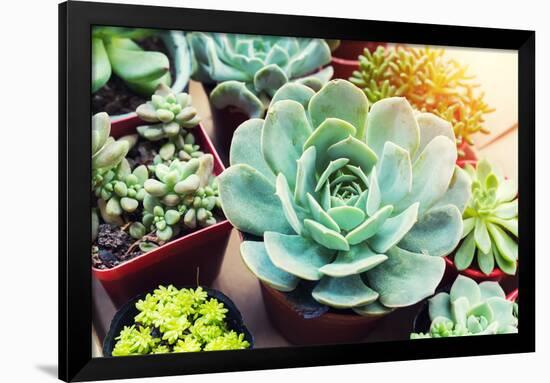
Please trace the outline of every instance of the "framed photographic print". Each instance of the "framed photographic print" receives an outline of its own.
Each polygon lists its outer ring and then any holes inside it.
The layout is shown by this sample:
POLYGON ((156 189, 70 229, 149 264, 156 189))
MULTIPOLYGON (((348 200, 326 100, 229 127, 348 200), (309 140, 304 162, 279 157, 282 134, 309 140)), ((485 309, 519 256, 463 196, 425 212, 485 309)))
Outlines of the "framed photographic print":
POLYGON ((534 352, 534 32, 482 28, 68 1, 59 5, 60 280, 59 375, 65 381, 77 381, 526 352, 534 352))

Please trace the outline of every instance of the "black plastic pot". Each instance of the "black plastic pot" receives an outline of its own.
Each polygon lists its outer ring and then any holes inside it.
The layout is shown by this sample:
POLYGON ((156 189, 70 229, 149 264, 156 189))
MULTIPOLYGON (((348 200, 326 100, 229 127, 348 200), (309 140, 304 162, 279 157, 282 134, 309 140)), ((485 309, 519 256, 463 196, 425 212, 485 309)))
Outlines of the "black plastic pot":
MULTIPOLYGON (((135 305, 137 301, 144 298, 148 294, 144 293, 137 296, 126 303, 116 313, 111 322, 110 328, 103 342, 103 353, 104 357, 112 357, 112 351, 117 341, 115 339, 120 333, 124 326, 130 326, 134 324, 134 318, 139 312, 135 305)), ((223 303, 228 310, 225 320, 230 330, 234 330, 238 333, 244 333, 244 338, 250 343, 250 350, 254 345, 254 337, 245 325, 243 321, 242 315, 232 300, 220 291, 200 286, 207 292, 209 298, 214 298, 223 303)), ((196 287, 183 286, 186 288, 194 288, 196 287)), ((177 287, 180 289, 184 287, 177 287)))

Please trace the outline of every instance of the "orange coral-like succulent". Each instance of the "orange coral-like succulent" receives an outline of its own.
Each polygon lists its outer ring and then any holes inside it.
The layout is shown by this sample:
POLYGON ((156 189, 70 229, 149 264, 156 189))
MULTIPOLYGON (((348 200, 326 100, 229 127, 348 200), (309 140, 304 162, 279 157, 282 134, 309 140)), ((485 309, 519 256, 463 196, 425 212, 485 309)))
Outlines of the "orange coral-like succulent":
POLYGON ((444 49, 416 48, 399 46, 395 48, 388 48, 379 46, 375 52, 365 51, 363 55, 359 57, 359 69, 355 71, 349 80, 363 90, 371 103, 387 97, 398 96, 406 97, 413 106, 420 111, 433 113, 450 122, 453 126, 458 146, 464 141, 468 144, 473 145, 472 135, 478 132, 489 133, 484 124, 484 116, 494 111, 484 100, 484 93, 476 91, 480 84, 475 83, 474 76, 467 74, 467 67, 454 60, 446 58, 444 49))

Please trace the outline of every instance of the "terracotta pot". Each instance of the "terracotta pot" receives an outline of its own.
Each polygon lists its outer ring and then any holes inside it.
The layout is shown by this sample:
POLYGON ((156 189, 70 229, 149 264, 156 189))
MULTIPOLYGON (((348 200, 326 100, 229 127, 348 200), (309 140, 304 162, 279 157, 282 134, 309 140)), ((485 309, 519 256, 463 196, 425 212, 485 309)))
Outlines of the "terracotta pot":
POLYGON ((283 337, 293 344, 298 345, 330 344, 341 343, 352 343, 362 341, 374 327, 381 317, 366 317, 355 314, 351 311, 347 313, 336 313, 330 311, 318 317, 309 319, 304 318, 301 313, 295 310, 283 293, 260 282, 264 302, 270 321, 283 337))
POLYGON ((334 74, 333 78, 348 79, 352 76, 353 72, 359 68, 358 56, 362 55, 365 48, 372 52, 379 46, 386 46, 386 43, 364 41, 342 40, 339 47, 332 53, 332 57, 331 64, 334 69, 334 74))
MULTIPOLYGON (((160 284, 170 283, 180 285, 197 285, 210 286, 219 273, 232 228, 231 224, 226 219, 211 226, 197 230, 167 243, 153 250, 108 269, 102 269, 92 268, 93 277, 99 280, 116 306, 119 307, 133 297, 144 292, 154 289, 160 284)), ((202 126, 198 125, 194 130, 197 141, 205 153, 211 153, 214 157, 214 172, 217 176, 223 171, 224 167, 212 144, 202 126)), ((125 135, 135 133, 135 128, 143 123, 138 117, 129 117, 111 124, 111 135, 116 138, 125 135)))
MULTIPOLYGON (((133 325, 135 317, 139 312, 135 306, 137 301, 144 298, 146 293, 134 297, 124 304, 117 312, 113 318, 108 332, 103 342, 103 357, 112 357, 112 351, 116 343, 116 338, 124 327, 133 325)), ((232 300, 220 291, 202 287, 210 298, 214 298, 223 303, 227 311, 225 321, 229 329, 236 331, 238 333, 244 333, 244 337, 250 344, 250 349, 252 349, 254 344, 254 340, 253 336, 243 322, 242 315, 232 300)), ((190 287, 195 288, 196 284, 192 286, 183 286, 188 288, 190 287)), ((184 287, 177 287, 180 289, 184 287)))

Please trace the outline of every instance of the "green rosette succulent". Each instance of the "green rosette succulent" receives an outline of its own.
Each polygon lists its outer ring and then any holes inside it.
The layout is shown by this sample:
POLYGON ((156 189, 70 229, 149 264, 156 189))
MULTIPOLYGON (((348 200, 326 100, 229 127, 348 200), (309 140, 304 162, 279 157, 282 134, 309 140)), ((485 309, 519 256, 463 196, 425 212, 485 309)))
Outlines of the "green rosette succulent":
POLYGON ((169 59, 164 53, 153 51, 145 51, 135 41, 156 34, 154 30, 114 27, 94 27, 92 31, 92 94, 103 87, 109 80, 113 72, 119 77, 135 92, 147 95, 152 94, 159 84, 170 85, 172 80, 169 69, 170 65, 169 59))
POLYGON ((281 86, 289 82, 302 83, 317 91, 332 77, 333 71, 331 66, 318 71, 322 67, 331 62, 331 51, 325 40, 284 37, 215 33, 193 32, 188 34, 188 39, 194 55, 194 79, 203 83, 217 84, 210 96, 213 105, 219 109, 229 106, 236 107, 253 118, 263 116, 269 100, 281 86))
POLYGON ((411 339, 448 337, 457 336, 503 334, 517 333, 518 318, 514 313, 514 303, 506 299, 504 292, 497 282, 483 282, 478 285, 475 281, 467 277, 459 275, 453 284, 449 293, 443 292, 436 295, 429 300, 429 317, 432 322, 428 333, 411 333, 411 339))
POLYGON ((454 261, 458 270, 464 270, 471 266, 475 256, 480 270, 488 276, 497 265, 505 274, 515 275, 517 269, 518 251, 518 212, 517 183, 498 174, 487 160, 480 160, 475 168, 468 164, 465 169, 472 181, 472 196, 464 212, 464 217, 463 241, 455 254, 454 261))
POLYGON ((409 306, 431 295, 442 278, 445 266, 442 256, 449 254, 459 242, 462 231, 462 213, 470 194, 470 182, 466 173, 455 165, 457 154, 452 127, 449 123, 431 114, 416 114, 405 98, 389 98, 376 103, 370 109, 365 93, 346 80, 332 80, 317 93, 300 84, 287 84, 275 94, 265 119, 252 119, 242 124, 234 134, 230 155, 231 166, 218 177, 221 202, 226 218, 239 230, 261 238, 257 241, 244 241, 241 246, 241 254, 245 263, 258 278, 271 287, 286 292, 295 290, 301 280, 314 282, 312 297, 321 304, 338 309, 351 308, 361 315, 379 315, 398 307, 409 306))
POLYGON ((192 229, 209 226, 217 223, 212 211, 219 206, 218 189, 215 176, 213 174, 213 155, 206 154, 197 159, 193 158, 185 163, 178 160, 173 160, 170 165, 159 164, 155 166, 155 178, 151 178, 145 181, 144 186, 146 193, 143 203, 144 211, 142 222, 145 228, 154 231, 160 240, 166 241, 177 235, 182 228, 192 229))

